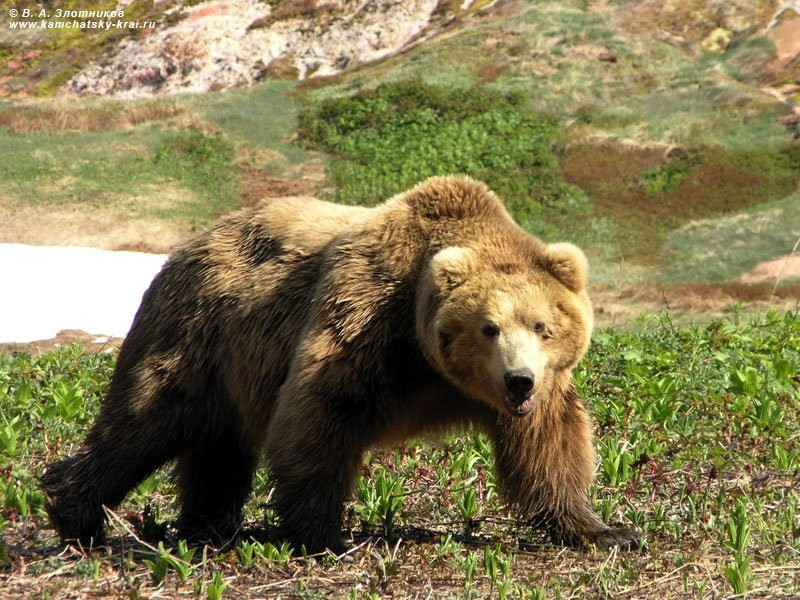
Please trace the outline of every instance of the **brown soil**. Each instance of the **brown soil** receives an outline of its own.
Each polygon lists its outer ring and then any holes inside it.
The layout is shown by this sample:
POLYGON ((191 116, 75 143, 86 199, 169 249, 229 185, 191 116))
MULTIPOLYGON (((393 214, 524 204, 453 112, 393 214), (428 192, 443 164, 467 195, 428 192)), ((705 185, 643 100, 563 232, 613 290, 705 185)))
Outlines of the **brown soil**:
POLYGON ((0 343, 0 352, 26 352, 34 355, 44 351, 48 351, 60 347, 64 347, 73 344, 78 344, 91 353, 112 351, 120 346, 122 339, 105 336, 94 335, 78 330, 61 330, 54 339, 20 343, 0 343))
POLYGON ((777 70, 785 68, 793 61, 800 59, 800 16, 795 18, 781 23, 766 34, 775 45, 776 57, 775 63, 771 67, 777 70))
POLYGON ((324 166, 310 163, 301 167, 302 177, 291 179, 271 176, 268 171, 247 166, 241 167, 240 174, 241 185, 248 203, 255 203, 263 199, 296 196, 313 196, 317 194, 324 178, 324 166))
POLYGON ((744 283, 754 283, 766 281, 777 281, 783 279, 800 278, 800 254, 792 254, 768 261, 760 263, 749 272, 744 274, 740 277, 740 281, 744 283))
POLYGON ((697 322, 704 322, 730 314, 732 306, 737 302, 745 312, 754 312, 771 308, 782 311, 800 310, 800 284, 781 284, 776 287, 774 282, 757 283, 725 283, 721 284, 707 283, 681 284, 665 288, 656 287, 611 289, 602 286, 589 291, 594 306, 596 330, 608 327, 625 327, 633 324, 640 314, 667 312, 674 318, 697 322))
MULTIPOLYGON (((695 148, 661 145, 636 146, 617 142, 608 142, 600 145, 589 143, 572 145, 563 149, 560 162, 561 174, 565 180, 583 189, 597 208, 597 213, 610 217, 617 226, 618 239, 611 241, 618 245, 620 256, 634 256, 638 261, 657 262, 663 239, 663 233, 693 219, 702 219, 749 209, 756 204, 793 193, 797 188, 799 170, 785 170, 772 174, 766 172, 771 163, 750 149, 732 150, 711 147, 695 148), (662 182, 650 189, 647 182, 651 179, 662 182)), ((777 165, 797 160, 797 148, 789 146, 769 159, 777 165)))

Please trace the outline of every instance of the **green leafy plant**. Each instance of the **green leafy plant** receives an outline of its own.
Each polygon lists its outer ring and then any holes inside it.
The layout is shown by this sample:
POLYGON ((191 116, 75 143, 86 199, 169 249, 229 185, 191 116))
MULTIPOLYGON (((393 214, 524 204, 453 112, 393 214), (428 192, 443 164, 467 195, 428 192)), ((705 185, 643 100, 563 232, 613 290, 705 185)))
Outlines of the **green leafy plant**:
POLYGON ((471 584, 475 579, 478 562, 478 554, 474 551, 469 551, 463 558, 462 565, 467 585, 471 584))
POLYGON ((292 548, 286 541, 277 546, 269 542, 258 546, 258 554, 269 564, 277 566, 286 566, 288 563, 292 555, 292 548))
POLYGON ((241 541, 236 547, 236 552, 241 562, 244 567, 250 567, 253 563, 255 557, 259 554, 261 549, 263 549, 263 545, 254 541, 250 542, 246 541, 241 541))
POLYGON ((749 588, 753 573, 750 565, 750 561, 746 553, 750 539, 750 526, 749 517, 747 513, 748 509, 744 501, 738 500, 733 514, 727 524, 725 545, 733 551, 733 561, 731 565, 724 569, 724 575, 736 594, 745 594, 749 588))
POLYGON ((301 113, 299 120, 299 137, 309 146, 327 151, 337 158, 329 166, 328 177, 336 187, 336 199, 348 203, 377 203, 429 176, 462 173, 484 180, 505 200, 512 212, 523 224, 542 213, 543 207, 564 206, 578 197, 578 191, 560 180, 551 144, 559 129, 553 120, 530 111, 523 94, 502 94, 485 87, 456 89, 429 85, 418 78, 380 85, 373 90, 364 90, 352 96, 325 100, 317 107, 301 113))
POLYGON ((601 441, 602 447, 600 452, 603 457, 602 462, 602 472, 609 484, 613 486, 618 486, 626 483, 631 478, 633 458, 628 451, 628 444, 623 440, 616 440, 612 438, 608 438, 605 440, 601 441))
POLYGON ((643 171, 639 176, 639 182, 646 196, 650 197, 669 192, 673 192, 680 186, 691 167, 697 164, 701 161, 700 157, 692 154, 687 155, 669 161, 659 166, 643 171))
POLYGON ((206 214, 196 213, 205 218, 209 218, 238 207, 241 197, 237 184, 238 168, 235 162, 235 150, 233 145, 222 136, 211 136, 196 130, 176 135, 167 141, 156 150, 152 159, 155 168, 173 178, 178 178, 206 200, 205 210, 206 214))
POLYGON ((158 550, 153 559, 143 559, 143 563, 147 565, 150 569, 153 580, 156 584, 162 583, 169 571, 171 555, 168 553, 171 551, 164 548, 163 542, 159 542, 158 550))
MULTIPOLYGON (((260 588, 265 577, 302 597, 340 595, 356 588, 360 597, 424 580, 432 582, 435 594, 465 597, 606 597, 641 590, 667 598, 705 596, 713 589, 745 594, 772 588, 790 597, 800 593, 794 574, 800 554, 800 516, 797 492, 800 442, 795 425, 800 419, 800 316, 795 311, 748 313, 735 307, 729 316, 704 324, 683 324, 673 315, 646 315, 629 328, 597 331, 588 353, 576 370, 576 383, 594 415, 599 469, 592 502, 606 521, 639 527, 652 542, 649 553, 579 552, 543 544, 539 534, 519 524, 494 490, 496 476, 489 438, 459 431, 434 444, 412 440, 392 450, 372 450, 367 456, 352 511, 366 526, 397 538, 399 517, 415 526, 401 538, 420 536, 411 543, 392 543, 353 534, 360 549, 355 561, 292 559, 290 546, 243 541, 230 552, 204 548, 202 563, 195 560, 197 548, 165 542, 177 516, 176 490, 167 473, 156 472, 116 509, 122 520, 109 523, 109 538, 123 540, 123 548, 94 553, 90 559, 64 554, 31 561, 41 544, 55 543, 37 481, 46 464, 72 451, 82 440, 107 384, 115 357, 67 347, 37 355, 0 353, 0 431, 5 424, 16 431, 11 455, 0 449, 0 567, 14 574, 25 563, 25 578, 36 578, 39 591, 56 596, 63 588, 100 590, 122 596, 169 593, 208 597, 225 593, 227 585, 270 593, 278 588, 260 588), (469 515, 480 516, 481 535, 463 536, 469 515), (119 526, 131 520, 137 537, 154 545, 138 544, 119 526), (81 398, 81 414, 69 408, 81 398)), ((263 505, 269 504, 272 485, 264 469, 245 508, 246 522, 263 523, 263 505)))
POLYGON ((16 416, 9 420, 4 414, 3 417, 3 423, 0 427, 0 447, 5 455, 10 457, 16 452, 18 445, 18 440, 23 432, 23 425, 20 416, 16 416))
POLYGON ((394 475, 380 467, 375 474, 373 485, 363 479, 359 481, 357 510, 363 522, 369 525, 375 525, 380 522, 385 536, 392 537, 394 531, 395 519, 403 504, 405 494, 404 479, 400 476, 394 475))
POLYGON ((206 592, 208 600, 220 600, 223 596, 224 590, 230 585, 224 579, 221 573, 218 571, 213 574, 212 581, 206 586, 206 592))
POLYGON ((458 504, 459 511, 466 533, 470 534, 476 526, 476 519, 480 512, 480 507, 477 500, 477 496, 475 490, 471 487, 464 489, 458 504))
POLYGON ((173 548, 165 548, 163 541, 158 543, 157 551, 153 559, 144 559, 143 562, 150 568, 152 577, 155 583, 161 584, 171 569, 177 574, 181 582, 185 582, 188 578, 192 571, 191 561, 195 553, 195 548, 190 548, 185 540, 179 540, 177 548, 177 556, 172 554, 173 548))
POLYGON ((511 580, 511 559, 504 553, 500 543, 493 546, 488 545, 484 547, 483 560, 485 574, 489 577, 491 588, 496 590, 497 597, 501 599, 505 599, 510 588, 511 580))

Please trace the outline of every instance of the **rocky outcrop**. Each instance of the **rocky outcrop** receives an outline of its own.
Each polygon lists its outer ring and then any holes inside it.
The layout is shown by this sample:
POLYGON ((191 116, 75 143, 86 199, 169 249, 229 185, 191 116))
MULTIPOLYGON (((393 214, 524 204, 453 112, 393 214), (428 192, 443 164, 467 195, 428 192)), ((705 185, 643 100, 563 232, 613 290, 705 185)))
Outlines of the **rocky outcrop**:
POLYGON ((179 20, 174 24, 157 26, 138 38, 122 40, 111 52, 76 75, 66 85, 67 91, 78 95, 97 96, 138 97, 160 93, 201 92, 250 84, 262 78, 271 71, 286 73, 290 71, 299 78, 335 74, 354 65, 382 58, 402 50, 419 37, 428 25, 438 4, 437 0, 333 0, 329 2, 306 2, 284 3, 283 10, 255 0, 212 0, 179 10, 179 20), (285 7, 290 4, 297 9, 293 12, 285 7))

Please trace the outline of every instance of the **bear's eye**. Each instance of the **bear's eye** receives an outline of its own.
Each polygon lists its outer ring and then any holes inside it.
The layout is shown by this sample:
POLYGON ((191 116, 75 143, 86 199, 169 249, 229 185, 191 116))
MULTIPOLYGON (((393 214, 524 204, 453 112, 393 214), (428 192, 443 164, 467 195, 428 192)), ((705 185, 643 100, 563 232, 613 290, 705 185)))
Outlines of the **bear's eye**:
POLYGON ((496 325, 492 324, 487 324, 481 330, 484 335, 489 338, 493 338, 499 335, 499 329, 496 325))
POLYGON ((546 329, 545 323, 541 322, 537 322, 536 324, 535 322, 533 329, 535 333, 544 333, 546 329))

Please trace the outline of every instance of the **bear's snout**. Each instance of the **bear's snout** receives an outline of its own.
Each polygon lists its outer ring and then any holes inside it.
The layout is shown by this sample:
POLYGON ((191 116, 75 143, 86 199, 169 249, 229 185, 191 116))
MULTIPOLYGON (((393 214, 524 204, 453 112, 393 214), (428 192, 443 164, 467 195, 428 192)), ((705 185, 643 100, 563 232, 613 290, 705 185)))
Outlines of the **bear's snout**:
POLYGON ((533 409, 534 405, 533 389, 534 385, 534 374, 530 369, 525 368, 507 371, 504 376, 504 380, 508 394, 503 397, 503 403, 506 409, 510 414, 520 417, 528 413, 533 409))
POLYGON ((531 370, 527 368, 510 370, 504 374, 504 378, 505 384, 507 389, 515 401, 522 402, 530 393, 534 385, 534 376, 531 370))

